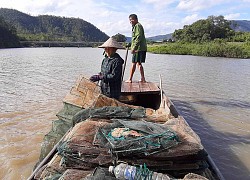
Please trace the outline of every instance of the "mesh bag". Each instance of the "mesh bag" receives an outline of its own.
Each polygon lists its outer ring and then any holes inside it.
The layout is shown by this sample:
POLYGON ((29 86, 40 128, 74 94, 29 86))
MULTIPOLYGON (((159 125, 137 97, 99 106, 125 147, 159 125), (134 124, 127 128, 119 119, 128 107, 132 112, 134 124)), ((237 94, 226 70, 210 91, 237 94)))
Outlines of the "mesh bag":
POLYGON ((100 88, 97 84, 92 82, 83 76, 79 76, 79 77, 76 82, 75 86, 73 86, 69 93, 66 95, 63 101, 69 104, 71 104, 77 106, 81 108, 87 108, 91 107, 96 100, 100 94, 100 88))
POLYGON ((67 169, 59 179, 60 180, 83 180, 86 176, 92 172, 93 171, 87 171, 76 169, 67 169))
POLYGON ((118 107, 107 106, 99 108, 94 108, 84 109, 75 114, 75 115, 73 118, 73 123, 75 124, 82 121, 86 120, 88 118, 110 118, 108 119, 115 118, 121 118, 138 119, 146 117, 146 113, 145 108, 136 108, 136 109, 129 107, 118 107))
POLYGON ((65 138, 63 142, 59 145, 58 149, 58 153, 63 157, 62 164, 66 167, 83 169, 87 170, 97 166, 95 165, 110 164, 112 160, 107 148, 101 148, 97 146, 95 146, 91 143, 94 141, 95 135, 99 128, 100 127, 108 123, 103 120, 99 119, 95 121, 91 119, 88 119, 88 120, 81 122, 76 125, 75 126, 65 138))
POLYGON ((41 145, 41 151, 39 159, 39 162, 43 160, 47 155, 59 141, 63 136, 70 128, 72 126, 69 122, 59 119, 57 120, 52 121, 52 127, 49 133, 47 133, 44 137, 43 141, 41 145))
POLYGON ((64 106, 63 107, 56 115, 58 118, 66 121, 70 123, 72 123, 72 120, 73 116, 81 110, 83 109, 79 107, 74 105, 70 104, 64 102, 64 106))
POLYGON ((114 153, 122 154, 124 156, 130 154, 134 154, 132 155, 139 154, 150 155, 171 147, 177 145, 179 142, 177 135, 172 131, 165 127, 161 125, 144 121, 135 121, 137 120, 132 121, 127 119, 113 119, 114 123, 108 124, 100 128, 96 137, 94 144, 106 147, 112 150, 113 154, 114 153), (120 130, 122 129, 123 133, 119 137, 115 136, 117 129, 120 130))
POLYGON ((109 173, 108 169, 107 168, 97 167, 94 171, 83 179, 84 180, 114 180, 118 179, 116 178, 115 177, 113 174, 109 173))
POLYGON ((47 165, 46 165, 37 172, 34 178, 35 179, 57 179, 62 175, 65 170, 62 166, 60 166, 61 157, 57 154, 54 155, 54 156, 47 165))

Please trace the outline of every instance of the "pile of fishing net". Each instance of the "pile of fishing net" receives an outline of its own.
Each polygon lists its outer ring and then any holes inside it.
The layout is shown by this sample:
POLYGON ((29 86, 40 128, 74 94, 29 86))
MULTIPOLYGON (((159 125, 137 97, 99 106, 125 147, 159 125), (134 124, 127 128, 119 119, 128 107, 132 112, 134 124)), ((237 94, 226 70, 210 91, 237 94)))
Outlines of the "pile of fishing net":
POLYGON ((100 94, 98 85, 81 76, 78 80, 76 84, 66 96, 64 100, 64 108, 57 114, 58 120, 53 121, 51 131, 45 136, 41 152, 40 159, 41 161, 63 136, 66 132, 66 135, 58 146, 58 152, 52 160, 37 173, 37 179, 68 179, 65 177, 79 177, 80 179, 88 174, 93 174, 94 168, 102 166, 104 169, 118 161, 124 161, 132 165, 138 166, 145 163, 151 170, 156 171, 160 170, 164 173, 168 173, 176 177, 183 177, 190 172, 201 174, 206 173, 208 165, 206 163, 207 155, 202 146, 199 138, 186 123, 182 117, 174 118, 171 115, 169 109, 163 109, 155 110, 126 104, 100 94))
POLYGON ((178 138, 175 133, 162 126, 144 121, 113 119, 95 119, 91 118, 76 125, 58 148, 59 153, 64 159, 63 163, 68 167, 87 169, 101 165, 111 165, 113 160, 119 158, 119 160, 128 161, 130 160, 132 156, 137 156, 142 158, 150 154, 153 154, 178 144, 178 138), (122 129, 120 128, 126 129, 126 135, 114 135, 116 129, 122 129), (132 134, 128 134, 129 131, 132 134))
MULTIPOLYGON (((79 76, 75 84, 70 91, 65 97, 63 101, 64 105, 62 109, 57 114, 58 119, 52 122, 52 127, 49 133, 45 135, 42 145, 41 150, 39 161, 38 163, 42 161, 51 150, 69 129, 75 125, 79 121, 78 117, 74 117, 78 120, 73 120, 73 118, 76 114, 82 110, 86 109, 88 110, 80 115, 84 116, 84 114, 93 113, 98 114, 95 110, 96 108, 105 107, 118 107, 118 110, 113 109, 111 110, 116 112, 112 114, 117 114, 120 107, 125 107, 133 109, 133 113, 131 116, 136 113, 144 117, 148 116, 148 120, 153 122, 164 123, 168 117, 171 112, 158 110, 154 110, 149 108, 144 108, 136 106, 125 104, 112 98, 107 97, 101 94, 99 86, 97 84, 90 81, 83 76, 79 76)), ((118 112, 121 114, 125 114, 121 111, 126 111, 123 109, 118 112)))
POLYGON ((99 166, 106 167, 113 165, 113 161, 123 161, 137 166, 145 163, 152 170, 157 172, 160 168, 162 172, 177 176, 184 175, 188 172, 198 173, 199 174, 207 168, 207 164, 205 163, 206 155, 198 137, 186 123, 182 117, 172 119, 163 124, 158 124, 145 121, 147 118, 142 116, 138 109, 134 109, 126 107, 102 107, 104 108, 86 109, 82 110, 75 115, 73 119, 78 122, 70 132, 66 136, 58 148, 58 154, 61 158, 60 163, 60 167, 64 169, 81 169, 87 171, 94 170, 92 169, 99 166))
MULTIPOLYGON (((100 112, 102 109, 105 113, 104 108, 96 109, 97 115, 90 113, 92 118, 88 117, 84 120, 76 124, 72 130, 67 135, 59 146, 58 149, 58 153, 40 174, 44 177, 61 177, 69 168, 71 173, 67 172, 68 174, 80 176, 79 173, 85 175, 95 168, 100 166, 108 168, 115 161, 121 161, 138 166, 145 163, 152 171, 159 171, 160 168, 163 173, 174 175, 171 171, 172 170, 176 171, 185 169, 185 165, 189 172, 192 172, 192 168, 198 172, 199 168, 198 158, 197 154, 203 149, 199 142, 198 138, 181 117, 168 121, 168 124, 156 125, 154 123, 143 121, 138 121, 134 119, 103 119, 100 112), (198 164, 192 164, 195 160, 192 158, 196 157, 198 164), (188 163, 188 155, 191 159, 188 163), (174 133, 173 129, 177 130, 174 133), (145 139, 141 140, 143 136, 145 139), (139 137, 140 141, 137 141, 139 137), (79 171, 73 171, 74 169, 79 171)), ((125 116, 118 113, 119 115, 112 114, 112 117, 125 116)), ((112 112, 112 107, 109 107, 109 112, 112 112)), ((183 172, 183 176, 188 173, 187 172, 183 172)))

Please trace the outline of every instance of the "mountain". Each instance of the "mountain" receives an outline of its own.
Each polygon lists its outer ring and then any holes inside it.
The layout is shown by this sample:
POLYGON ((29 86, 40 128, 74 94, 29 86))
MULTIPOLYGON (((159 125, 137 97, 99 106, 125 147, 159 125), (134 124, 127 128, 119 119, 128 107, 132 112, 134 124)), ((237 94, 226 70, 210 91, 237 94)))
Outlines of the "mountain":
MULTIPOLYGON (((159 35, 150 37, 146 37, 146 39, 149 41, 151 41, 158 42, 156 41, 161 42, 164 40, 167 40, 172 39, 172 33, 164 35, 159 35)), ((126 42, 131 42, 131 39, 133 38, 129 37, 126 37, 126 42)))
POLYGON ((152 41, 156 41, 154 42, 160 41, 172 39, 172 33, 164 35, 159 35, 146 38, 147 40, 152 41))
POLYGON ((4 19, 0 17, 0 48, 9 48, 20 47, 20 45, 18 37, 17 37, 15 28, 14 28, 9 24, 3 20, 4 19))
POLYGON ((81 19, 77 18, 70 18, 62 17, 47 15, 31 16, 29 15, 13 9, 0 8, 0 16, 2 16, 5 21, 13 25, 16 29, 19 36, 22 40, 32 40, 55 41, 76 41, 101 42, 105 41, 110 37, 90 23, 81 19))
POLYGON ((250 32, 250 21, 246 20, 235 20, 231 21, 232 23, 231 28, 235 30, 236 31, 246 32, 250 32))

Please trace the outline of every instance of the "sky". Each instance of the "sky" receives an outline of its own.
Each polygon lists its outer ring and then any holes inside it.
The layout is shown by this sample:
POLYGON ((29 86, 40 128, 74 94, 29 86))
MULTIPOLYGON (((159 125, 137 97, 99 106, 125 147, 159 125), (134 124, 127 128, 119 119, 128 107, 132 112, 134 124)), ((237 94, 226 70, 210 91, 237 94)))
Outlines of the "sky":
POLYGON ((250 20, 250 0, 0 0, 0 8, 8 8, 15 9, 33 16, 44 15, 52 15, 64 17, 71 17, 80 18, 92 24, 109 36, 112 36, 118 33, 122 34, 126 36, 131 36, 131 25, 128 18, 129 14, 137 14, 139 22, 143 25, 146 37, 150 37, 158 35, 163 35, 173 33, 177 29, 181 29, 185 25, 189 25, 200 19, 205 19, 211 15, 216 16, 223 15, 228 20, 250 20))

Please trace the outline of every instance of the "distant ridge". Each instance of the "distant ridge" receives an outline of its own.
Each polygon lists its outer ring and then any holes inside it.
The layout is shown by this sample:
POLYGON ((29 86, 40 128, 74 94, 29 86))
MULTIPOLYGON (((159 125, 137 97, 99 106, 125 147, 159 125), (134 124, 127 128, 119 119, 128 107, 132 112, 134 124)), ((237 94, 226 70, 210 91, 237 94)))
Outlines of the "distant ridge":
POLYGON ((232 23, 231 28, 235 30, 236 31, 246 32, 250 32, 250 21, 248 20, 233 20, 232 23))
MULTIPOLYGON (((172 33, 164 35, 159 35, 145 38, 149 41, 159 42, 158 41, 160 42, 164 40, 167 40, 172 39, 172 33)), ((131 37, 126 37, 126 42, 131 42, 131 37)))
POLYGON ((31 16, 29 15, 13 9, 0 8, 0 16, 2 16, 5 21, 13 25, 16 29, 18 34, 23 40, 27 40, 64 41, 71 41, 75 42, 79 41, 98 42, 104 42, 110 37, 90 23, 81 19, 77 18, 70 18, 62 17, 47 15, 31 16))
POLYGON ((160 41, 172 39, 172 33, 164 35, 160 35, 149 37, 148 36, 147 40, 152 41, 156 41, 154 42, 160 41))

